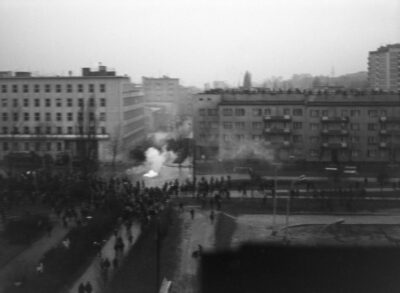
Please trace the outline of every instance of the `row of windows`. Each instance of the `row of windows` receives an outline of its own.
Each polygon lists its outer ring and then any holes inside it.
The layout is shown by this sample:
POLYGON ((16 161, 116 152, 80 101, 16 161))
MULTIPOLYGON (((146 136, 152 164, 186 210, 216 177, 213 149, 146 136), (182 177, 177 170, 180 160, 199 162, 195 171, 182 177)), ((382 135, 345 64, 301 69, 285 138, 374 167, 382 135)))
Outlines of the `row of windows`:
POLYGON ((87 134, 88 131, 91 134, 106 134, 106 127, 99 127, 96 132, 96 127, 90 126, 86 131, 84 127, 55 127, 47 126, 45 127, 37 126, 32 128, 30 127, 11 127, 13 128, 6 127, 2 127, 2 134, 44 134, 48 135, 55 134, 87 134))
MULTIPOLYGON (((384 158, 388 156, 388 151, 386 150, 368 149, 366 155, 369 158, 377 158, 379 157, 384 158)), ((310 149, 310 156, 313 157, 320 157, 321 153, 321 151, 316 149, 312 149, 311 151, 310 149)), ((351 157, 357 158, 358 157, 361 155, 361 151, 359 150, 351 150, 351 154, 350 152, 351 157)))
MULTIPOLYGON (((59 93, 64 92, 70 93, 77 92, 81 93, 86 92, 92 93, 96 92, 96 84, 88 84, 87 87, 83 84, 76 84, 78 85, 68 84, 64 85, 60 84, 43 84, 45 85, 39 84, 34 84, 33 86, 28 84, 18 85, 20 84, 11 84, 13 85, 5 84, 1 84, 1 92, 4 93, 9 93, 7 92, 16 93, 21 92, 26 93, 35 92, 33 93, 47 92, 45 93, 55 92, 59 93)), ((106 84, 99 84, 97 91, 102 93, 106 92, 106 84)))
POLYGON ((27 151, 52 151, 54 150, 59 151, 63 151, 63 143, 61 142, 51 143, 53 142, 44 142, 46 143, 38 142, 33 143, 29 142, 15 142, 11 143, 7 142, 3 142, 2 147, 3 151, 8 151, 12 148, 14 151, 18 151, 22 150, 27 151))
MULTIPOLYGON (((342 109, 340 113, 332 110, 309 109, 309 117, 334 116, 341 115, 341 117, 357 117, 361 116, 361 110, 355 109, 354 110, 342 109)), ((237 108, 233 109, 231 108, 223 108, 222 113, 223 116, 233 116, 233 114, 236 116, 246 116, 246 108, 237 108)), ((283 115, 303 116, 303 109, 299 108, 289 109, 291 108, 284 108, 282 112, 283 115)), ((260 108, 253 108, 251 113, 253 117, 254 116, 271 115, 273 111, 269 108, 262 109, 260 108)), ((387 116, 387 110, 368 110, 367 114, 371 118, 376 118, 380 116, 387 116)), ((217 109, 199 109, 199 116, 214 116, 218 115, 217 109)))
MULTIPOLYGON (((52 102, 57 107, 64 107, 62 106, 73 107, 74 105, 74 99, 68 97, 63 104, 63 99, 59 98, 53 99, 48 98, 42 99, 37 98, 33 99, 24 98, 22 101, 19 99, 12 99, 12 107, 19 107, 20 105, 24 107, 28 107, 32 106, 37 107, 41 107, 42 104, 46 107, 52 107, 52 102)), ((96 107, 96 98, 89 98, 87 101, 87 105, 90 107, 96 107)), ((76 101, 78 107, 84 107, 84 99, 79 97, 76 101)), ((100 107, 106 107, 106 98, 100 98, 98 102, 100 107)), ((6 98, 2 98, 1 103, 3 107, 8 107, 10 101, 6 98)))
MULTIPOLYGON (((38 112, 34 113, 24 112, 21 117, 20 113, 12 113, 12 117, 12 121, 17 122, 21 119, 24 121, 31 121, 31 114, 33 114, 33 121, 41 121, 43 117, 42 118, 42 113, 38 112)), ((44 121, 48 122, 52 121, 52 112, 46 112, 44 116, 44 121)), ((5 112, 1 116, 2 121, 6 122, 11 120, 9 113, 5 112)), ((63 113, 57 112, 55 115, 55 121, 63 121, 63 113)), ((66 115, 66 121, 74 121, 74 113, 68 112, 66 115)), ((106 121, 106 112, 101 112, 103 113, 99 113, 98 120, 101 121, 106 121)), ((81 111, 77 113, 77 121, 84 121, 84 115, 81 111)), ((94 112, 90 112, 88 117, 90 121, 96 120, 96 116, 94 112)))

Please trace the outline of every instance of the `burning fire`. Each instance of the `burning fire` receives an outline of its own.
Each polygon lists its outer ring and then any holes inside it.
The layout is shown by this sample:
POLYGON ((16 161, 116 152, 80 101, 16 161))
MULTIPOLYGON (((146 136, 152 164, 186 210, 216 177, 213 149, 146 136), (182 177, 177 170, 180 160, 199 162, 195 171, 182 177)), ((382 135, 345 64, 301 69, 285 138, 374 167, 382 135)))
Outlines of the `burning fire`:
POLYGON ((153 170, 151 170, 149 171, 142 176, 146 177, 151 178, 158 176, 158 173, 153 170))

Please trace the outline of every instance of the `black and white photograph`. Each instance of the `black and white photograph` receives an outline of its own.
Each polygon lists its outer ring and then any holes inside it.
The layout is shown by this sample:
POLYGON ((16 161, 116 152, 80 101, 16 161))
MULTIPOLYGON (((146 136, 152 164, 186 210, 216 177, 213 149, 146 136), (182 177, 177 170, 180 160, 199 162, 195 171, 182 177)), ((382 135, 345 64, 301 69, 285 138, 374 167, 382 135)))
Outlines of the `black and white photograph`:
POLYGON ((0 0, 0 293, 378 293, 400 293, 400 0, 0 0))

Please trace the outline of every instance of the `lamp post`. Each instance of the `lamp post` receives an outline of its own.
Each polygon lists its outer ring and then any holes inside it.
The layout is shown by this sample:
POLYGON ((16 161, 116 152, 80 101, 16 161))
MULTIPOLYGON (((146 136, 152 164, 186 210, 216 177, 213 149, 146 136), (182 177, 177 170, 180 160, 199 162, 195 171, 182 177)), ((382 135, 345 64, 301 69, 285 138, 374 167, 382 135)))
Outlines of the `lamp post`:
POLYGON ((277 232, 276 229, 276 223, 277 197, 277 189, 278 185, 277 178, 277 169, 282 165, 278 163, 275 163, 273 164, 274 168, 274 186, 273 191, 274 189, 273 196, 273 215, 272 224, 273 228, 272 235, 275 236, 277 232))

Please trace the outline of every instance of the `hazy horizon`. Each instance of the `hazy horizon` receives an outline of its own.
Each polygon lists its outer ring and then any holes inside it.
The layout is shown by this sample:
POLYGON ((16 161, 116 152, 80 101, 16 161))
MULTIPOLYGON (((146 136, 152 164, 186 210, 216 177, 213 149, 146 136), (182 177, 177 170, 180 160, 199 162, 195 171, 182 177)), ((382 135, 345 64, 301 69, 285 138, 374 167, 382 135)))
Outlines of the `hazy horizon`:
POLYGON ((294 74, 330 75, 333 69, 336 76, 367 70, 368 51, 376 50, 379 46, 400 42, 400 1, 394 0, 379 1, 375 0, 332 1, 314 0, 302 1, 290 0, 278 1, 210 0, 196 1, 174 0, 167 1, 155 0, 138 1, 78 0, 65 1, 55 0, 0 0, 0 33, 2 38, 0 70, 31 71, 43 74, 66 75, 70 69, 77 75, 82 67, 95 67, 99 63, 116 69, 117 73, 129 75, 133 82, 140 82, 142 76, 157 77, 164 75, 180 78, 183 85, 201 87, 216 80, 225 81, 234 86, 242 82, 245 71, 251 71, 253 82, 260 82, 272 76, 290 77, 294 74))

